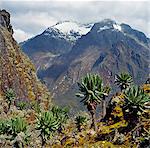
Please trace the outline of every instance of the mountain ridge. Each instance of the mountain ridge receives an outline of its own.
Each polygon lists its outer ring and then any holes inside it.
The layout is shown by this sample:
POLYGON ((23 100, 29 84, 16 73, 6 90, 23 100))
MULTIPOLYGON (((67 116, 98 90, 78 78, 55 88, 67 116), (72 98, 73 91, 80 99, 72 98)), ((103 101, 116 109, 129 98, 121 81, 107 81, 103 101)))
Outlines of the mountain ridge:
MULTIPOLYGON (((99 28, 98 32, 105 30, 114 28, 115 29, 133 37, 136 37, 137 39, 137 40, 141 41, 142 37, 144 39, 143 42, 146 43, 148 39, 150 42, 150 39, 142 32, 135 29, 134 29, 127 24, 123 23, 118 23, 113 20, 109 19, 105 19, 103 20, 95 23, 91 23, 83 24, 73 21, 66 20, 66 21, 57 22, 56 24, 49 27, 40 34, 36 35, 39 36, 43 35, 54 37, 52 38, 57 38, 64 39, 68 41, 70 40, 70 41, 74 43, 76 41, 80 38, 85 35, 91 31, 92 27, 97 24, 100 24, 100 28, 99 28), (88 30, 85 29, 87 26, 88 30), (51 34, 52 33, 54 34, 51 34)), ((20 44, 23 48, 27 48, 23 46, 25 44, 31 40, 37 37, 35 36, 25 41, 20 43, 20 44)))

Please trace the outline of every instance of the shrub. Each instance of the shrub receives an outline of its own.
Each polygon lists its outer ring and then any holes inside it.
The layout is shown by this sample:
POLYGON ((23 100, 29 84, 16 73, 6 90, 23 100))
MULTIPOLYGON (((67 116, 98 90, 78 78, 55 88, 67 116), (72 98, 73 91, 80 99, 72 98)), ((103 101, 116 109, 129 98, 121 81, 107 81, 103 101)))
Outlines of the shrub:
POLYGON ((5 92, 5 97, 7 101, 8 105, 8 109, 10 109, 10 105, 11 105, 16 96, 14 90, 12 89, 7 89, 6 94, 5 92))

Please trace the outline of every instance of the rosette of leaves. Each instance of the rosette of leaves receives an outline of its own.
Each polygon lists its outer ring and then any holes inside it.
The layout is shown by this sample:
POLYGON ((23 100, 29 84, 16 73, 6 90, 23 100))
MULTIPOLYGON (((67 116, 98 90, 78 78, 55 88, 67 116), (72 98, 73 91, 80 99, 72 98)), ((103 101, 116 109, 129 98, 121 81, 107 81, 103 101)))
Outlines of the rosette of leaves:
POLYGON ((140 120, 140 116, 144 115, 146 112, 145 104, 149 102, 150 102, 150 96, 144 92, 145 91, 140 88, 141 87, 135 86, 133 86, 129 88, 123 93, 125 94, 125 98, 123 107, 124 117, 127 122, 128 120, 128 129, 131 129, 135 127, 140 120))
POLYGON ((87 108, 91 115, 92 119, 91 129, 93 127, 95 131, 97 129, 95 119, 96 121, 95 116, 95 114, 97 106, 102 100, 102 99, 104 95, 103 88, 103 84, 102 80, 100 76, 96 74, 88 74, 80 80, 82 81, 78 83, 79 89, 80 92, 76 94, 76 96, 81 98, 83 99, 79 102, 83 102, 87 107, 87 108))
POLYGON ((23 148, 24 143, 27 143, 30 137, 30 135, 27 131, 28 127, 28 125, 26 121, 20 117, 15 118, 11 119, 10 133, 11 133, 13 141, 14 139, 15 141, 15 145, 19 147, 21 145, 23 148), (21 138, 21 142, 20 139, 18 142, 17 137, 20 137, 21 138))
POLYGON ((17 103, 17 107, 21 110, 23 110, 27 108, 28 104, 28 103, 24 101, 20 101, 18 102, 17 103))
POLYGON ((27 130, 27 124, 24 119, 23 119, 19 117, 15 118, 12 118, 11 121, 11 132, 14 137, 18 134, 18 133, 23 132, 25 133, 27 130))
POLYGON ((11 123, 10 122, 12 121, 8 120, 0 119, 0 135, 7 134, 11 131, 9 131, 10 129, 11 123))
POLYGON ((118 75, 116 75, 115 79, 115 83, 120 87, 121 91, 125 90, 126 89, 131 86, 131 85, 133 82, 132 76, 130 74, 126 73, 122 72, 124 73, 122 73, 118 75))
POLYGON ((57 119, 58 117, 61 123, 66 123, 67 119, 69 118, 68 114, 69 110, 67 107, 62 108, 58 106, 53 106, 52 110, 50 110, 54 113, 52 114, 57 117, 57 119))
POLYGON ((79 115, 79 117, 78 115, 75 119, 75 123, 79 132, 81 132, 82 126, 84 126, 87 122, 87 118, 84 116, 79 115))
POLYGON ((137 86, 133 86, 131 87, 125 91, 125 109, 126 107, 129 111, 130 112, 138 113, 138 111, 143 112, 145 108, 145 104, 149 102, 150 102, 150 96, 144 92, 144 90, 137 86))
POLYGON ((0 121, 0 134, 5 134, 9 137, 6 138, 12 141, 13 141, 15 147, 23 147, 25 143, 26 144, 27 144, 29 140, 30 136, 31 135, 27 132, 28 126, 28 125, 25 121, 25 120, 19 117, 15 118, 13 118, 9 120, 6 120, 0 121), (19 136, 19 141, 18 139, 19 136))
POLYGON ((60 119, 55 115, 54 115, 52 111, 46 111, 48 112, 43 112, 38 116, 37 121, 36 129, 40 131, 40 135, 39 135, 41 138, 42 142, 42 146, 44 146, 47 140, 51 138, 53 135, 59 128, 61 124, 60 119))

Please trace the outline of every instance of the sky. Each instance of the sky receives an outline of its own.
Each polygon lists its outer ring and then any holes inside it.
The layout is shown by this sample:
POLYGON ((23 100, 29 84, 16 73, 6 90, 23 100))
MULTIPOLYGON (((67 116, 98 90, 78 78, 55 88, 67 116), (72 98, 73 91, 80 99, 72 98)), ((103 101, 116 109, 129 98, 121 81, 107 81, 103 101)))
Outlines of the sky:
POLYGON ((25 40, 43 32, 46 28, 51 26, 55 24, 60 21, 70 20, 82 23, 89 23, 98 22, 104 19, 110 18, 110 19, 114 20, 118 23, 127 23, 133 28, 143 32, 150 38, 150 30, 148 26, 150 26, 150 4, 149 0, 140 0, 142 1, 128 0, 125 1, 121 0, 112 1, 108 0, 102 1, 97 1, 93 0, 89 1, 84 0, 79 2, 78 0, 74 1, 70 0, 71 1, 58 0, 60 1, 44 0, 46 1, 35 0, 29 1, 31 0, 0 0, 0 9, 5 9, 10 12, 11 16, 11 23, 14 29, 14 36, 17 41, 21 42, 25 40))

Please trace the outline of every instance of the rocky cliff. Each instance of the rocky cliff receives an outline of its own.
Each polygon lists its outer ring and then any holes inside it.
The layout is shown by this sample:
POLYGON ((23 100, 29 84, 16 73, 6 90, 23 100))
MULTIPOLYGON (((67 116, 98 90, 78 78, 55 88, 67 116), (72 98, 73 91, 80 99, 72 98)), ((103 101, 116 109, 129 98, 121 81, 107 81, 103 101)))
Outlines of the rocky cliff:
POLYGON ((49 93, 47 88, 38 80, 34 66, 27 56, 22 52, 19 46, 13 37, 13 31, 12 27, 10 23, 10 14, 6 11, 1 9, 0 14, 0 94, 1 98, 3 97, 8 89, 13 89, 17 99, 21 99, 29 101, 37 100, 40 104, 42 102, 48 104, 49 101, 51 101, 50 93, 49 93))

